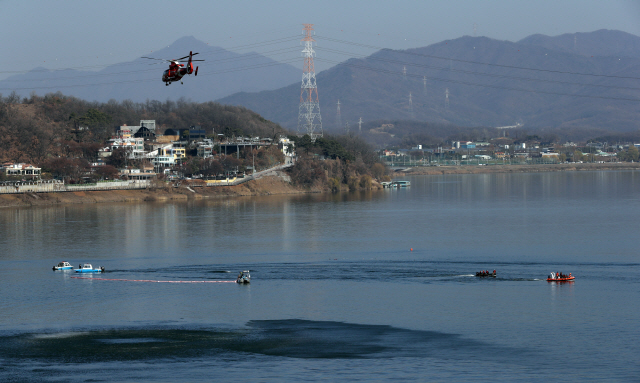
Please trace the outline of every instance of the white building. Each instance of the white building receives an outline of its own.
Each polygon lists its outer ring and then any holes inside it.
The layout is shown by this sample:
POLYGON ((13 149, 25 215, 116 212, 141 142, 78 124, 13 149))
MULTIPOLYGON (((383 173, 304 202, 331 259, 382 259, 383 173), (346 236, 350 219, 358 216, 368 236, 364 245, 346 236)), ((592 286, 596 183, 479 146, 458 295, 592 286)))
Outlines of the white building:
POLYGON ((34 178, 38 178, 41 174, 41 168, 38 168, 30 164, 22 163, 8 163, 0 166, 0 170, 8 176, 21 177, 34 178))
POLYGON ((281 137, 278 142, 278 148, 282 151, 285 156, 286 157, 291 158, 295 157, 295 143, 289 139, 285 137, 281 137))
POLYGON ((128 135, 125 137, 119 137, 113 138, 108 141, 108 146, 104 148, 99 150, 99 157, 110 157, 114 149, 123 148, 127 151, 128 156, 127 157, 132 159, 139 158, 143 158, 145 154, 144 147, 144 138, 135 138, 128 135))

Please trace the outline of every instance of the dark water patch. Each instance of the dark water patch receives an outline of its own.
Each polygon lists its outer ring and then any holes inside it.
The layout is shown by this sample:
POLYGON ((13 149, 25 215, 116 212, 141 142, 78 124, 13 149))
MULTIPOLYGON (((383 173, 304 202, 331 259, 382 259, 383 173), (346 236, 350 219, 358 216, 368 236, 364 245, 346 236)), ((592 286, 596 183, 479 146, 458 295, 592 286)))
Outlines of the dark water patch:
POLYGON ((245 328, 235 329, 133 328, 38 334, 29 333, 0 336, 0 359, 24 362, 28 360, 44 363, 85 363, 90 362, 180 360, 184 358, 223 357, 232 355, 247 354, 308 359, 352 359, 397 357, 455 359, 491 359, 506 360, 523 351, 506 349, 453 334, 431 331, 409 330, 386 325, 371 325, 324 321, 292 320, 260 320, 248 322, 245 328))
POLYGON ((522 351, 516 350, 508 350, 486 343, 462 337, 458 334, 430 331, 409 330, 386 325, 372 325, 327 321, 289 320, 266 320, 262 321, 249 321, 248 327, 258 331, 251 331, 248 335, 251 339, 244 351, 277 356, 300 358, 343 358, 347 359, 404 357, 415 358, 457 359, 459 360, 491 358, 508 359, 522 351))
POLYGON ((107 343, 115 344, 136 343, 145 343, 158 342, 162 342, 166 341, 162 339, 148 338, 126 338, 122 339, 97 339, 97 341, 107 343))

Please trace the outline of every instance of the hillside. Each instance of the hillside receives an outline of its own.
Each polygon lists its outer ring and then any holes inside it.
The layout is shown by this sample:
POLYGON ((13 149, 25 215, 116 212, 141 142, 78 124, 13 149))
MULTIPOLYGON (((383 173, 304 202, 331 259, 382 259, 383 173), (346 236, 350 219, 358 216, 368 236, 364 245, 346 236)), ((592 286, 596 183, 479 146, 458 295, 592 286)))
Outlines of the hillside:
POLYGON ((65 94, 89 101, 107 102, 112 99, 117 101, 130 100, 143 103, 147 100, 177 100, 182 97, 188 100, 200 102, 211 101, 241 91, 252 92, 277 88, 300 79, 300 69, 287 64, 280 63, 256 53, 238 54, 219 47, 211 46, 190 36, 180 38, 167 47, 152 53, 141 53, 141 56, 148 56, 165 59, 173 59, 185 56, 191 51, 201 53, 194 59, 202 59, 206 61, 196 63, 199 67, 198 76, 186 76, 183 84, 175 83, 167 87, 161 80, 163 71, 168 68, 168 63, 157 62, 141 58, 132 61, 109 66, 99 71, 65 70, 50 71, 45 68, 37 68, 27 73, 12 76, 0 82, 0 93, 7 95, 15 91, 22 97, 27 97, 34 91, 41 96, 59 91, 65 94), (237 70, 246 66, 251 66, 252 70, 237 70))
MULTIPOLYGON (((336 131, 336 103, 340 99, 343 124, 349 121, 352 130, 361 116, 365 121, 382 119, 427 121, 465 126, 503 126, 521 123, 530 128, 594 129, 632 131, 640 127, 636 117, 640 109, 640 52, 636 47, 640 42, 637 36, 599 31, 580 35, 580 41, 592 41, 594 57, 568 51, 559 43, 550 44, 553 38, 531 37, 517 43, 480 37, 464 37, 410 50, 383 50, 363 59, 350 59, 316 75, 324 130, 336 131), (615 45, 622 35, 621 51, 612 51, 603 48, 615 45), (626 52, 626 58, 612 56, 610 52, 626 52), (409 109, 409 93, 413 103, 413 117, 409 109), (445 91, 449 90, 449 106, 445 102, 445 91), (407 73, 405 78, 401 73, 405 65, 407 73)), ((254 93, 242 92, 220 99, 221 103, 244 106, 290 129, 296 130, 300 85, 295 83, 282 89, 254 93)))
POLYGON ((41 97, 33 95, 21 101, 16 95, 0 98, 0 162, 26 162, 38 164, 50 157, 77 157, 92 158, 88 153, 96 154, 97 149, 102 147, 120 125, 139 125, 140 120, 155 120, 158 133, 163 135, 166 129, 186 129, 193 125, 199 125, 209 134, 216 133, 269 137, 286 133, 283 128, 242 107, 220 105, 214 102, 200 103, 177 101, 134 103, 129 101, 102 103, 91 103, 58 93, 41 97), (76 137, 72 131, 75 124, 89 127, 76 137))

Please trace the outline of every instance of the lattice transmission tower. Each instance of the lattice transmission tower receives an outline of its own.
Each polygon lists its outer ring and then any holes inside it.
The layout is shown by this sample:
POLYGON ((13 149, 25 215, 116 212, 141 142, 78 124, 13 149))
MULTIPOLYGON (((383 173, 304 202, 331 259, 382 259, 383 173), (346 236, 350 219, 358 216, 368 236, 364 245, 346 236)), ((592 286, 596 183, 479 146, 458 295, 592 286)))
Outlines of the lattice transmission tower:
POLYGON ((302 52, 304 57, 304 61, 300 100, 298 122, 298 133, 308 134, 313 142, 318 137, 323 137, 322 124, 317 89, 313 57, 315 54, 313 47, 314 40, 312 36, 313 24, 303 24, 305 36, 301 41, 304 41, 305 47, 302 52))
POLYGON ((449 90, 450 89, 446 88, 445 93, 445 110, 448 111, 449 109, 449 90))
POLYGON ((413 107, 412 94, 410 91, 409 98, 409 112, 411 119, 415 119, 414 113, 413 111, 413 107))
POLYGON ((336 124, 338 129, 341 129, 342 127, 341 114, 340 106, 340 102, 338 99, 337 105, 336 124))
POLYGON ((423 78, 423 94, 425 97, 426 99, 427 93, 427 79, 426 74, 423 78))

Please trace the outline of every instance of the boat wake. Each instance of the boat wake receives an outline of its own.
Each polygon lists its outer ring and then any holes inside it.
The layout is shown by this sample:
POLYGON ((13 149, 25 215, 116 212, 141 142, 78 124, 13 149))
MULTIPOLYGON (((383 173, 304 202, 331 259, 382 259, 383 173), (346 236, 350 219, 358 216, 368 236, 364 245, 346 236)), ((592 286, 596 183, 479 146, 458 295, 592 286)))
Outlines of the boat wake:
POLYGON ((225 280, 181 280, 152 280, 130 279, 119 279, 107 278, 85 277, 70 277, 76 279, 84 279, 106 281, 111 281, 134 282, 142 282, 165 283, 235 283, 235 281, 225 280))

